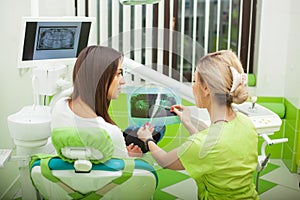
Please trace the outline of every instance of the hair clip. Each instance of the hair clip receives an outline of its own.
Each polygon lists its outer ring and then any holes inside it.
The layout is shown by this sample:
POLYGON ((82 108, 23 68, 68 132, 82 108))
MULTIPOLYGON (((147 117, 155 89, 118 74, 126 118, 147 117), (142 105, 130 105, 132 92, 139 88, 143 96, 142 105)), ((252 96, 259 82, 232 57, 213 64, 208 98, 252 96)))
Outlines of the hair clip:
POLYGON ((232 73, 233 81, 232 86, 230 91, 231 93, 235 91, 239 84, 247 84, 247 74, 243 73, 239 73, 234 67, 230 67, 231 73, 232 73))

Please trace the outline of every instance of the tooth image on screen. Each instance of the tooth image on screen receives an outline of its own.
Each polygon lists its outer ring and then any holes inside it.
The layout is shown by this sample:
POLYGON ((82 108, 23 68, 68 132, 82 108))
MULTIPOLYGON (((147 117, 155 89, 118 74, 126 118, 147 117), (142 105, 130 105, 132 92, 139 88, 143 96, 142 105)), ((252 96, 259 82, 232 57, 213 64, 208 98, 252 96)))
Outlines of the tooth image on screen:
POLYGON ((140 126, 147 122, 158 126, 170 124, 179 123, 178 116, 170 111, 171 106, 176 104, 180 104, 181 102, 179 98, 172 89, 154 85, 146 85, 148 86, 135 87, 131 86, 127 88, 127 99, 129 103, 128 107, 129 119, 129 125, 135 125, 140 126))
POLYGON ((41 27, 39 31, 39 39, 40 37, 37 47, 38 50, 57 49, 72 49, 74 45, 74 37, 76 32, 76 28, 71 27, 69 28, 57 28, 45 27, 41 27))

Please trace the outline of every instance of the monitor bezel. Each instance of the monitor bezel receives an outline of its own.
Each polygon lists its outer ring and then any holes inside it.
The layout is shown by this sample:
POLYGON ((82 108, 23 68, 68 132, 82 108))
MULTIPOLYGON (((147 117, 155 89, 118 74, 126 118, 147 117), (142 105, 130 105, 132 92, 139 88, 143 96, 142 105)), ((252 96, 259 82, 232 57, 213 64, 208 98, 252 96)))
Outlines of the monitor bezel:
POLYGON ((95 21, 96 21, 94 17, 22 17, 21 28, 20 34, 19 45, 17 61, 17 68, 23 68, 46 67, 58 65, 74 65, 75 61, 76 61, 76 57, 70 58, 47 59, 37 60, 23 60, 24 46, 26 34, 26 27, 27 23, 34 22, 34 23, 43 22, 54 22, 52 23, 61 22, 87 22, 91 23, 87 44, 86 46, 96 44, 95 30, 94 25, 95 27, 95 21))

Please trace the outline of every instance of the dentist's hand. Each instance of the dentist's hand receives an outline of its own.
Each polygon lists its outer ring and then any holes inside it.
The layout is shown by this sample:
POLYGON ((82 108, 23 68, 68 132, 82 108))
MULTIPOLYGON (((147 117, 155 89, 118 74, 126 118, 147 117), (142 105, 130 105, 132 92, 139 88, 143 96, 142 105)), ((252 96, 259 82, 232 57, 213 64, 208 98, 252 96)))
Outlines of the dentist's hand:
POLYGON ((172 112, 176 113, 179 118, 180 118, 181 122, 185 125, 185 124, 189 124, 191 122, 190 111, 189 109, 182 105, 173 105, 170 110, 170 112, 172 112))
POLYGON ((144 142, 148 139, 151 138, 153 139, 152 134, 154 130, 154 127, 150 127, 152 126, 148 123, 145 124, 145 125, 140 128, 139 129, 137 133, 138 138, 144 142))
POLYGON ((176 113, 177 115, 180 119, 182 123, 185 127, 190 133, 191 134, 197 133, 198 131, 194 126, 191 121, 191 116, 190 109, 189 109, 182 105, 173 105, 170 111, 176 113))

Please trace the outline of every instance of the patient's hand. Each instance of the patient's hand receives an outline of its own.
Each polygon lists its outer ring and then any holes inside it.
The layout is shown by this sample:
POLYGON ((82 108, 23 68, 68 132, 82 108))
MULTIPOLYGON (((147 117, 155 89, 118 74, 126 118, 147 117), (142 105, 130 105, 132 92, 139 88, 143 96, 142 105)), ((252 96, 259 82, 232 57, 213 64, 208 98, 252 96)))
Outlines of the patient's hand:
POLYGON ((132 143, 126 147, 128 152, 128 155, 131 157, 142 157, 143 153, 141 149, 138 145, 135 145, 132 143))

